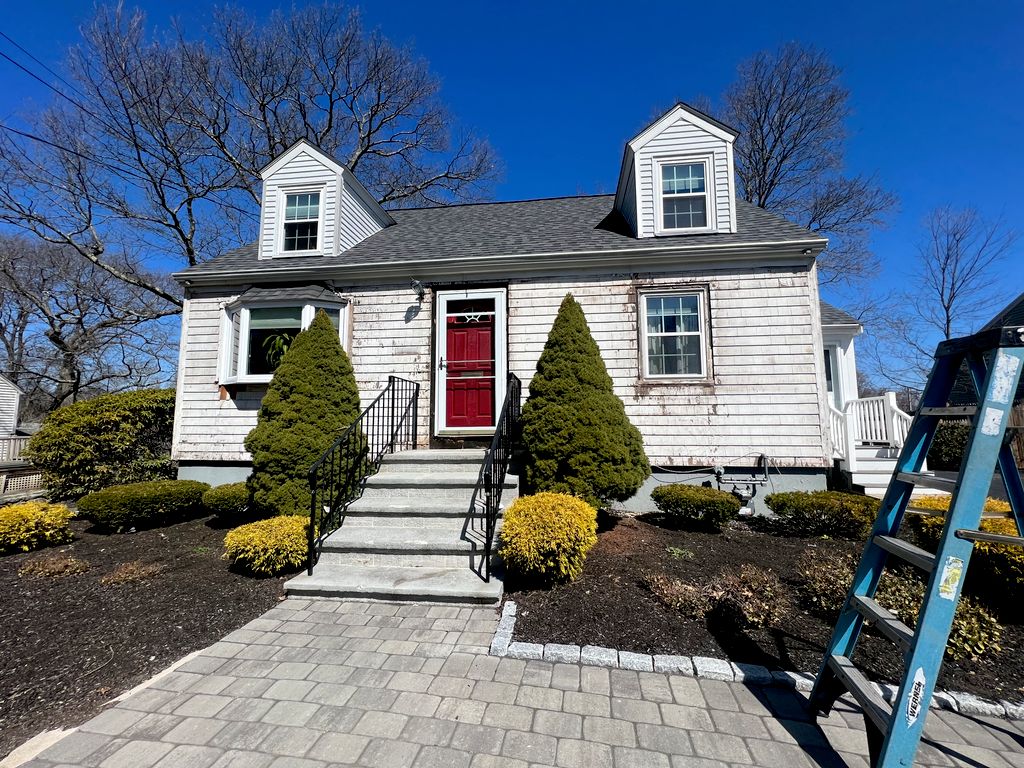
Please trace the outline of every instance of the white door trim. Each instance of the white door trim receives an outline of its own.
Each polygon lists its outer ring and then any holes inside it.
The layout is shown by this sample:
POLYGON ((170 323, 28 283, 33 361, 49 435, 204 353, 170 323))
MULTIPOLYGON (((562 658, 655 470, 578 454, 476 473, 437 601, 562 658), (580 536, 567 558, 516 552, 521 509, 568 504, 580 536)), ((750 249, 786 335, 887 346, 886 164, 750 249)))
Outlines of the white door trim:
POLYGON ((495 399, 494 414, 496 419, 505 397, 507 382, 508 348, 507 317, 507 289, 503 288, 448 290, 437 291, 435 299, 435 349, 433 361, 434 379, 434 434, 441 436, 465 436, 490 435, 494 434, 494 427, 458 428, 446 428, 446 379, 446 372, 440 365, 442 359, 447 360, 447 306, 449 301, 482 298, 493 298, 495 303, 495 389, 495 399))

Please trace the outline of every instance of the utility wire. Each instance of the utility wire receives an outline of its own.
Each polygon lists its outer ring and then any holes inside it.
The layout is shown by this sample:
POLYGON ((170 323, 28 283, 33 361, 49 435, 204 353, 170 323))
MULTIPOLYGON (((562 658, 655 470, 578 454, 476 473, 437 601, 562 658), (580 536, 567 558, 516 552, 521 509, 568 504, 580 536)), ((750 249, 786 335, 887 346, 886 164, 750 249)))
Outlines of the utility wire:
POLYGON ((84 98, 88 98, 76 86, 55 71, 12 38, 7 34, 0 30, 0 35, 24 54, 47 71, 57 79, 66 85, 73 91, 77 93, 84 98))

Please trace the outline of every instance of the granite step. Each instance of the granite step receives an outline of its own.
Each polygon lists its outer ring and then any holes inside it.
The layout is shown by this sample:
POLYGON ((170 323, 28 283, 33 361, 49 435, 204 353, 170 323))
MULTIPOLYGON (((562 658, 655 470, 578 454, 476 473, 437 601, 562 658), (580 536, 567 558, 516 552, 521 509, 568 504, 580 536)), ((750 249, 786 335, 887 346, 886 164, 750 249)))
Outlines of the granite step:
POLYGON ((502 583, 495 576, 488 582, 469 568, 352 566, 332 565, 321 562, 315 568, 312 576, 304 573, 289 580, 286 586, 289 595, 340 597, 403 601, 420 601, 463 604, 493 605, 501 601, 502 583))

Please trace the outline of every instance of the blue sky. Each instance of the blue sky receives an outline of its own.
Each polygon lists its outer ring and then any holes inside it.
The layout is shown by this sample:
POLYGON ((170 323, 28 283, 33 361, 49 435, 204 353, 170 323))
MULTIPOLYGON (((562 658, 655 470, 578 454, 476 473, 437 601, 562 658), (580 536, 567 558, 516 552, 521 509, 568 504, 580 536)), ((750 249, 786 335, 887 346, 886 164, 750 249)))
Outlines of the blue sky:
MULTIPOLYGON (((392 0, 363 5, 363 18, 395 41, 411 44, 442 80, 444 98, 461 121, 490 140, 504 162, 505 174, 495 193, 498 200, 613 191, 623 143, 673 100, 718 95, 734 75, 737 63, 755 51, 795 40, 822 46, 844 71, 853 107, 847 157, 850 172, 873 173, 900 198, 900 208, 888 228, 875 234, 874 244, 885 265, 875 290, 904 283, 927 210, 941 204, 970 205, 1024 229, 1024 155, 1019 138, 1024 134, 1024 4, 1017 2, 764 3, 739 2, 703 7, 683 2, 580 2, 452 3, 392 0)), ((93 3, 53 1, 46 4, 21 4, 0 23, 0 28, 48 64, 56 65, 93 3)), ((31 101, 47 98, 43 88, 1 61, 0 117, 7 119, 31 101)), ((1024 291, 1024 250, 1021 246, 994 281, 993 314, 1007 295, 1024 291)), ((210 4, 182 0, 172 6, 178 18, 199 29, 208 18, 210 4)), ((166 23, 169 5, 145 0, 151 23, 166 23)), ((279 2, 246 2, 258 13, 269 12, 279 2)))

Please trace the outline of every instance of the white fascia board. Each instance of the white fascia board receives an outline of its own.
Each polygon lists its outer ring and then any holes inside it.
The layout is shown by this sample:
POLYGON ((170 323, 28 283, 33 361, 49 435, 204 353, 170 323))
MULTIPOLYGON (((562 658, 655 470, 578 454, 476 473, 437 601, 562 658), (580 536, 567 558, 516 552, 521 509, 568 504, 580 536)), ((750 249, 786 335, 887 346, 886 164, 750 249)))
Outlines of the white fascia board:
POLYGON ((687 109, 681 103, 676 106, 638 135, 628 145, 634 152, 638 152, 645 144, 659 134, 672 123, 681 116, 702 130, 720 139, 728 144, 732 144, 735 138, 732 134, 709 122, 693 112, 687 109))
POLYGON ((321 263, 298 267, 291 265, 253 270, 228 270, 191 275, 180 272, 172 275, 176 280, 198 286, 281 280, 334 280, 338 282, 369 281, 388 279, 407 279, 413 271, 421 273, 426 266, 433 276, 460 276, 469 281, 483 277, 498 278, 539 270, 573 275, 581 269, 597 268, 633 272, 650 268, 683 267, 685 263, 718 262, 744 260, 764 262, 788 259, 810 264, 827 243, 823 238, 793 241, 747 243, 664 248, 660 247, 623 249, 595 252, 555 252, 441 259, 425 261, 383 262, 357 264, 321 263))
POLYGON ((821 325, 824 333, 832 333, 836 335, 856 336, 862 333, 864 329, 862 325, 858 323, 823 323, 821 325))
POLYGON ((264 167, 260 172, 261 179, 265 180, 296 156, 302 153, 308 154, 334 172, 341 173, 345 167, 328 154, 307 140, 303 138, 293 144, 264 167))

